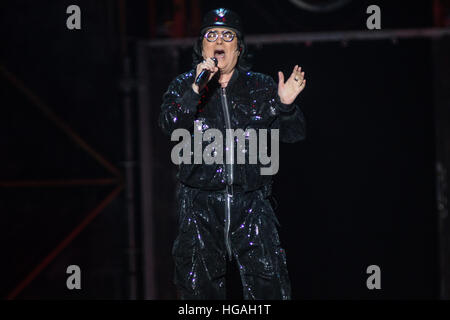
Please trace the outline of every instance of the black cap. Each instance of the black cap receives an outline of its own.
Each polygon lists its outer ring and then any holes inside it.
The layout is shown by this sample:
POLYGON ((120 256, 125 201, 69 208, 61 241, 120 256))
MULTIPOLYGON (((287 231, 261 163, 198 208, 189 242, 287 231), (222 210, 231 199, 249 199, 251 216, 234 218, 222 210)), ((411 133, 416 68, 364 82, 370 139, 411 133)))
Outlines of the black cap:
POLYGON ((210 11, 204 16, 201 28, 201 35, 209 28, 214 27, 221 27, 228 28, 232 29, 238 33, 238 36, 242 36, 243 30, 241 22, 241 18, 234 12, 228 9, 223 8, 219 8, 210 11))

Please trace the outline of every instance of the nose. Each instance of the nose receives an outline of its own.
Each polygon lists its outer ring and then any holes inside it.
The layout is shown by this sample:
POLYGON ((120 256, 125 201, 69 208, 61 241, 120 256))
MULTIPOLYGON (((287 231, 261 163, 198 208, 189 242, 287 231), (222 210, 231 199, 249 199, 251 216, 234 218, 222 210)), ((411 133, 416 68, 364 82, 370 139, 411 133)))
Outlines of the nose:
POLYGON ((223 43, 223 39, 221 34, 220 34, 217 39, 216 42, 216 43, 221 44, 223 43))

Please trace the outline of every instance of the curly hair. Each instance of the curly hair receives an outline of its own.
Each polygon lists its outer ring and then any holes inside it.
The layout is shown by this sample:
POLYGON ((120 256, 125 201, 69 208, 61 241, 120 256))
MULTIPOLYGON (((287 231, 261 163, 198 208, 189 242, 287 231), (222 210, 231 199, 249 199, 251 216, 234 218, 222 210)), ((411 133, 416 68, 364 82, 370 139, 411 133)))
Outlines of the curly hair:
MULTIPOLYGON (((236 32, 238 44, 238 46, 240 53, 237 63, 237 68, 242 71, 246 72, 250 70, 252 66, 250 60, 250 55, 249 57, 247 45, 245 42, 244 37, 240 32, 236 32)), ((193 58, 192 66, 195 70, 196 66, 204 60, 202 53, 202 43, 204 35, 207 30, 202 30, 201 34, 195 42, 193 48, 192 58, 193 58)))

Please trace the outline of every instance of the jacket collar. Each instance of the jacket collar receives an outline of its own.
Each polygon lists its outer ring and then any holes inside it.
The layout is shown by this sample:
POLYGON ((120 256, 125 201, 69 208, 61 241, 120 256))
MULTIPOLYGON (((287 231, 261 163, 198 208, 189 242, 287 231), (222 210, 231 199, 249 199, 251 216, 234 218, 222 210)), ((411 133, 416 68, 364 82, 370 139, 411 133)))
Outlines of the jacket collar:
MULTIPOLYGON (((235 86, 238 81, 239 77, 239 71, 237 67, 234 70, 232 75, 230 79, 226 88, 227 91, 229 91, 235 86)), ((207 85, 207 91, 211 90, 212 91, 220 90, 221 87, 218 81, 218 76, 215 76, 207 85)))
POLYGON ((239 71, 237 67, 236 66, 231 77, 228 83, 227 88, 231 88, 235 83, 239 76, 239 71))

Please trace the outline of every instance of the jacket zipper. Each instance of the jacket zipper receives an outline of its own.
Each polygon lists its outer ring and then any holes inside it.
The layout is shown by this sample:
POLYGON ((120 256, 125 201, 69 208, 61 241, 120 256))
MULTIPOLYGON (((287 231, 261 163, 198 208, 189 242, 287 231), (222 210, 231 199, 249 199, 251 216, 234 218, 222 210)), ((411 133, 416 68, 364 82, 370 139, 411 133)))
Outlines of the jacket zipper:
MULTIPOLYGON (((225 227, 224 234, 225 232, 225 243, 228 254, 231 262, 232 259, 231 245, 229 239, 229 235, 231 220, 231 212, 230 214, 231 206, 231 199, 233 196, 233 189, 232 187, 234 178, 233 173, 234 148, 234 140, 230 147, 230 151, 228 154, 226 151, 226 163, 225 167, 227 182, 226 192, 225 215, 226 216, 225 227), (227 155, 231 155, 228 157, 227 155)), ((221 97, 223 112, 224 113, 226 129, 231 129, 231 123, 229 110, 227 101, 226 90, 225 88, 221 88, 221 97)), ((227 134, 225 131, 225 136, 227 134)), ((224 140, 227 141, 227 139, 224 140)))

